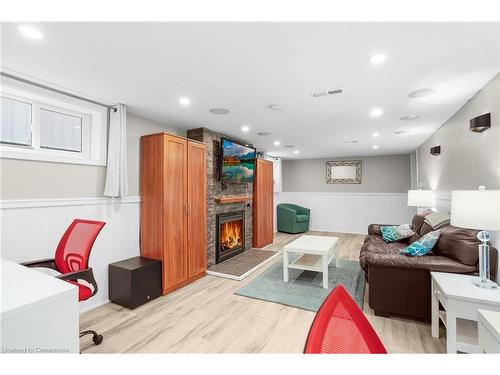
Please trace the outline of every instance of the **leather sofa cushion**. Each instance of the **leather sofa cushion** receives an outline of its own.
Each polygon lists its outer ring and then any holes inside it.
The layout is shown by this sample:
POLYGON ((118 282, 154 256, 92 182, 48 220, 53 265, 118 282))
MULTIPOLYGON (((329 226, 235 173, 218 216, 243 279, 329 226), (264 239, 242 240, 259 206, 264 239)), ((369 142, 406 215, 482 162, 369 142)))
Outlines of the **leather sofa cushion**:
MULTIPOLYGON (((476 255, 476 262, 469 264, 465 264, 458 260, 453 258, 448 255, 438 251, 436 249, 442 239, 443 232, 447 230, 450 231, 448 235, 461 230, 469 231, 466 229, 453 227, 453 231, 447 227, 443 227, 440 239, 430 254, 419 257, 410 257, 398 254, 409 244, 405 242, 386 243, 380 236, 374 235, 366 235, 364 244, 361 249, 359 258, 362 269, 368 273, 368 264, 386 267, 396 267, 410 269, 421 269, 431 271, 462 273, 472 273, 476 272, 477 253, 477 246, 474 252, 476 255)), ((468 235, 470 240, 470 232, 468 235)), ((448 246, 446 242, 444 246, 448 246)))
POLYGON ((387 253, 392 254, 399 254, 400 251, 408 246, 408 243, 405 241, 400 241, 388 243, 384 241, 382 237, 374 235, 370 235, 365 238, 365 243, 363 246, 364 250, 368 252, 380 253, 387 254, 387 253))
POLYGON ((425 209, 421 211, 420 211, 415 215, 414 216, 412 220, 412 228, 415 233, 421 235, 420 232, 422 226, 425 220, 425 217, 433 213, 433 211, 429 209, 425 209))
POLYGON ((441 235, 439 240, 433 250, 436 255, 446 256, 466 265, 472 266, 477 264, 478 260, 478 246, 480 243, 476 236, 479 231, 472 229, 467 229, 449 225, 441 228, 441 235))
POLYGON ((359 258, 361 267, 367 272, 367 265, 370 260, 371 256, 375 254, 386 255, 395 255, 400 256, 399 253, 402 250, 408 245, 404 242, 399 242, 387 243, 383 241, 382 237, 375 235, 369 235, 365 237, 365 242, 361 249, 359 258))
POLYGON ((466 265, 445 256, 433 255, 427 255, 419 257, 409 257, 404 255, 394 254, 389 254, 371 253, 365 255, 360 261, 362 267, 367 273, 368 264, 372 266, 411 269, 417 269, 440 272, 461 273, 474 273, 477 269, 473 266, 466 265))
POLYGON ((297 214, 296 217, 296 221, 299 222, 307 222, 309 219, 309 215, 297 214))
POLYGON ((385 224, 370 224, 368 228, 368 235, 374 235, 381 236, 381 230, 380 230, 382 226, 385 226, 385 224))

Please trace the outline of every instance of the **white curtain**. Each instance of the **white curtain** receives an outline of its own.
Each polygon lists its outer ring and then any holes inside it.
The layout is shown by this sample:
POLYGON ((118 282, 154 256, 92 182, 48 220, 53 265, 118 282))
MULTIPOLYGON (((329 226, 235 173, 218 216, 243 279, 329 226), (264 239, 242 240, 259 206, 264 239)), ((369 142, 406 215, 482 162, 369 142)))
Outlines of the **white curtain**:
POLYGON ((122 197, 127 195, 128 191, 128 187, 126 151, 126 106, 122 104, 118 104, 115 111, 110 109, 110 116, 107 163, 105 187, 104 192, 104 196, 115 197, 122 197))

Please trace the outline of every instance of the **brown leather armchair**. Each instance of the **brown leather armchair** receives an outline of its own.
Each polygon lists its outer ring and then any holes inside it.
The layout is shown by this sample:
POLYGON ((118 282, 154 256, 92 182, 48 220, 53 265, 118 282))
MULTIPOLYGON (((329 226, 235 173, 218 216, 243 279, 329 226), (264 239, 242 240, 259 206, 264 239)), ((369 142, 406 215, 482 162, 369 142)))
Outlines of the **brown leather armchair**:
MULTIPOLYGON (((478 246, 480 242, 476 237, 478 231, 446 225, 439 228, 433 228, 424 221, 426 216, 433 212, 429 210, 425 210, 415 215, 412 221, 412 228, 416 234, 409 239, 400 242, 386 243, 382 238, 380 232, 381 223, 369 225, 368 232, 360 252, 360 264, 365 272, 365 276, 369 286, 369 305, 378 316, 399 315, 417 319, 430 320, 431 316, 431 271, 467 274, 478 274, 478 246), (441 229, 441 235, 432 252, 427 255, 419 257, 411 257, 398 254, 402 249, 425 234, 436 229, 441 229)), ((497 249, 490 247, 491 273, 495 277, 497 264, 497 249)))

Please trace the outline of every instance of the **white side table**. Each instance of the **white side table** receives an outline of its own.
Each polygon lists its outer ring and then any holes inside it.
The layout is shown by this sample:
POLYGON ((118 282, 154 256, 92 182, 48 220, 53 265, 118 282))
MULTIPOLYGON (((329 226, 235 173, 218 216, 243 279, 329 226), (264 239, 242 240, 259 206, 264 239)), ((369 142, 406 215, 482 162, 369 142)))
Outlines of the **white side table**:
POLYGON ((436 272, 431 272, 431 297, 432 337, 439 337, 439 320, 441 319, 446 326, 447 344, 447 353, 455 353, 458 351, 468 353, 481 353, 478 343, 477 330, 476 326, 478 319, 478 309, 494 311, 500 311, 500 288, 492 289, 485 289, 477 287, 471 282, 475 276, 436 272), (439 311, 439 302, 445 310, 439 311))
POLYGON ((500 353, 500 311, 496 311, 478 310, 478 334, 479 346, 482 352, 487 353, 500 353))
POLYGON ((284 282, 288 282, 289 276, 288 268, 319 272, 323 272, 323 288, 328 289, 328 263, 335 257, 337 267, 339 267, 339 261, 337 245, 338 241, 337 237, 318 236, 308 235, 304 235, 284 246, 283 251, 283 262, 284 282), (288 253, 298 253, 303 255, 289 265, 288 253))

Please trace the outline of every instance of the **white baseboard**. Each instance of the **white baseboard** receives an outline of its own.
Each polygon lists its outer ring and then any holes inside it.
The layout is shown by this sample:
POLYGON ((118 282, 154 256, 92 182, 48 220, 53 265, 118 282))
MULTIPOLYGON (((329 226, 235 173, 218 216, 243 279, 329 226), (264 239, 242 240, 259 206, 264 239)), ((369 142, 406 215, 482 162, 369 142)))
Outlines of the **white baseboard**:
POLYGON ((100 205, 138 203, 140 202, 140 196, 131 196, 129 197, 122 197, 118 198, 102 197, 74 198, 61 198, 39 199, 8 200, 0 200, 0 209, 30 208, 49 207, 77 206, 92 205, 100 205))

